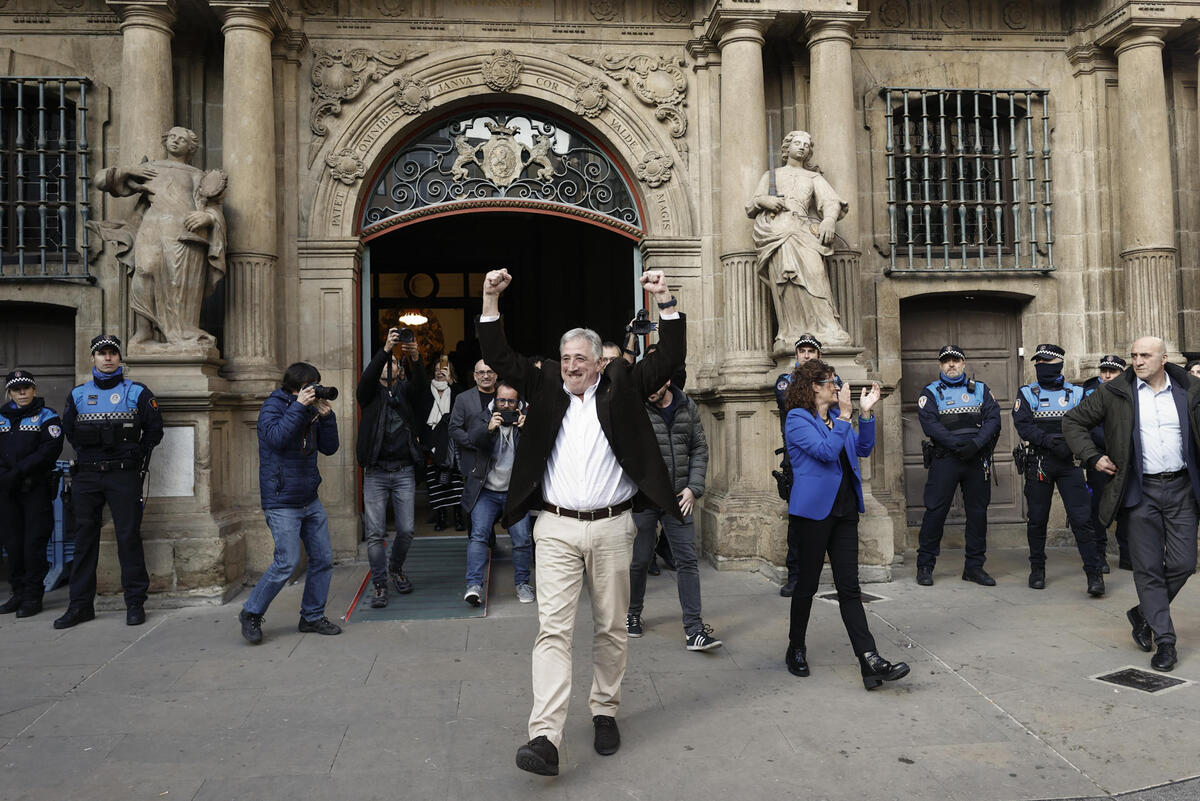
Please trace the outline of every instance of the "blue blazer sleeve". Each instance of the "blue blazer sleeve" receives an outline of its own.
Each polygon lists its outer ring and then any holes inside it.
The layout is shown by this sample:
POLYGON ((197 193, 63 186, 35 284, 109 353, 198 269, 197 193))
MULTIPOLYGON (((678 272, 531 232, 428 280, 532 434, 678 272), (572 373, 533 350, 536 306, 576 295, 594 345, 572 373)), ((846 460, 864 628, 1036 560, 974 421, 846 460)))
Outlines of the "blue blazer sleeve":
POLYGON ((847 434, 853 430, 849 423, 841 420, 835 421, 833 429, 824 435, 816 426, 825 427, 811 413, 803 409, 793 409, 787 414, 786 439, 790 449, 797 448, 810 458, 823 462, 835 464, 839 462, 841 452, 845 445, 847 434))
POLYGON ((869 420, 860 418, 858 431, 855 446, 855 452, 858 457, 863 458, 868 457, 872 453, 875 442, 875 423, 876 419, 873 415, 869 420))

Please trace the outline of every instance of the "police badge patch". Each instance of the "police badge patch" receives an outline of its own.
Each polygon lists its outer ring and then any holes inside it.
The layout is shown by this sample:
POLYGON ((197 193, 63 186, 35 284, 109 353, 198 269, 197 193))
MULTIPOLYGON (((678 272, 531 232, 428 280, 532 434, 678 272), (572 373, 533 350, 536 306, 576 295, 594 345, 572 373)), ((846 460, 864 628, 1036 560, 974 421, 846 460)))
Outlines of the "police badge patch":
POLYGON ((790 383, 786 378, 781 378, 776 385, 776 390, 781 391, 785 391, 789 387, 790 383))
POLYGON ((961 397, 961 400, 965 402, 970 401, 972 396, 968 393, 963 393, 961 397))
POLYGON ((51 425, 46 429, 52 438, 57 438, 61 436, 61 430, 60 426, 56 425, 51 425))
POLYGON ((918 407, 922 409, 926 406, 927 402, 927 395, 922 394, 918 401, 918 407))
POLYGON ((1020 398, 1017 398, 1015 402, 1014 408, 1014 412, 1020 410, 1021 406, 1021 402, 1020 398))
POLYGON ((1068 398, 1065 396, 1061 396, 1058 400, 1059 405, 1064 407, 1068 405, 1068 398))
POLYGON ((110 397, 110 403, 115 404, 119 403, 121 399, 120 393, 113 393, 110 397))

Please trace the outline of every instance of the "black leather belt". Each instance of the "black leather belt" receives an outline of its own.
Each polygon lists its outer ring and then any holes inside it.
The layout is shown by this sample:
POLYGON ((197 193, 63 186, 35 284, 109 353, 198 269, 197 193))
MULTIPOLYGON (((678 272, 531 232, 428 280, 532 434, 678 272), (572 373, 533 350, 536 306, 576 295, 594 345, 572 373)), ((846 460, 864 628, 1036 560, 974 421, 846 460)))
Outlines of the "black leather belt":
POLYGON ((1180 477, 1187 476, 1187 469, 1151 474, 1144 474, 1143 479, 1148 480, 1163 481, 1172 480, 1180 477))
POLYGON ((613 517, 632 508, 634 502, 630 499, 617 505, 593 510, 581 511, 563 508, 549 503, 544 503, 542 509, 553 514, 585 521, 594 521, 613 517))
POLYGON ((137 470, 141 468, 142 464, 142 460, 128 459, 126 460, 111 460, 87 462, 78 462, 73 466, 75 471, 90 472, 112 472, 128 470, 137 470))

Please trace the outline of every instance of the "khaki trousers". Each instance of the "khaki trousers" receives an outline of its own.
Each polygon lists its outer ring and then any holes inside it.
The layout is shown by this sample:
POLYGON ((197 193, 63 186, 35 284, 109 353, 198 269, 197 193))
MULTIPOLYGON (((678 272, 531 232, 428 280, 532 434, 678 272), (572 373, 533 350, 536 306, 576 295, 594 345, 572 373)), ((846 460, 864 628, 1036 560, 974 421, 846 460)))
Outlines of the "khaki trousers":
POLYGON ((544 735, 557 747, 561 742, 567 715, 572 679, 572 638, 581 588, 586 575, 594 622, 592 652, 594 673, 589 702, 592 715, 616 716, 620 701, 620 687, 626 667, 627 639, 625 619, 630 597, 629 571, 636 528, 630 511, 611 518, 589 522, 542 512, 534 525, 533 536, 536 546, 536 564, 539 630, 532 654, 533 707, 528 726, 530 740, 544 735))

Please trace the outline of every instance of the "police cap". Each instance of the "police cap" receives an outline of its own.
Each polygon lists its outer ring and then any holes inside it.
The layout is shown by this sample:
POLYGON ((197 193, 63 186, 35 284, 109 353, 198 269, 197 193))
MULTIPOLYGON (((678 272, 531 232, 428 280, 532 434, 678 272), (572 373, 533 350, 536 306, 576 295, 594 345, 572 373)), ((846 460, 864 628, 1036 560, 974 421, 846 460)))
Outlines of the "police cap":
POLYGON ((940 349, 938 356, 939 362, 948 359, 954 358, 962 360, 966 359, 964 351, 958 345, 952 344, 946 344, 940 349))
POLYGON ((1112 354, 1108 355, 1103 355, 1100 360, 1099 365, 1099 369, 1113 369, 1124 370, 1127 366, 1126 360, 1117 355, 1112 354))
POLYGON ((803 333, 797 340, 795 343, 795 349, 798 350, 802 347, 806 346, 815 348, 819 353, 822 349, 822 346, 815 336, 810 333, 803 333))
POLYGON ((1045 360, 1052 361, 1052 360, 1065 358, 1065 352, 1063 348, 1055 344, 1046 343, 1044 344, 1038 344, 1031 361, 1045 360))
POLYGON ((23 386, 36 386, 36 382, 32 374, 25 370, 17 369, 7 374, 5 381, 5 387, 6 391, 23 386))
POLYGON ((93 338, 91 342, 90 351, 93 355, 99 350, 103 348, 110 347, 114 349, 119 353, 121 352, 121 344, 120 340, 117 336, 110 334, 102 334, 93 338))

